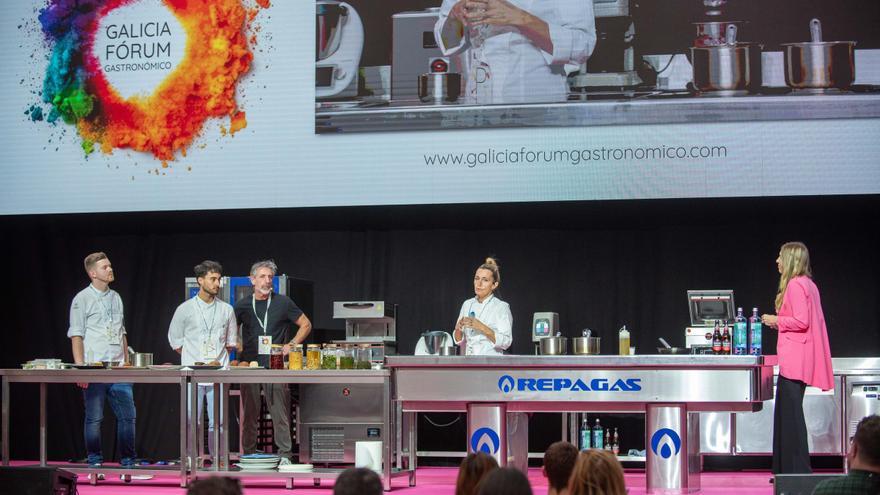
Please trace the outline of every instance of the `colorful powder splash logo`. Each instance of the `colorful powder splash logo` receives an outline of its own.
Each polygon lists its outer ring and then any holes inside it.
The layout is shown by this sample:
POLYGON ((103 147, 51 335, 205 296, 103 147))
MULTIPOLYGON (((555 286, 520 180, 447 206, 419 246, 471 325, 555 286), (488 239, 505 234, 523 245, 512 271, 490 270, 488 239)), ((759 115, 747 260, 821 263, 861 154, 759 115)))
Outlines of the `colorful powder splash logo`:
MULTIPOLYGON (((256 40, 252 24, 260 8, 269 8, 269 0, 255 0, 258 4, 249 9, 239 0, 49 0, 39 14, 41 29, 52 49, 42 88, 42 101, 52 107, 45 119, 55 123, 58 119, 77 128, 86 155, 98 148, 105 154, 123 148, 149 153, 164 162, 185 153, 209 118, 229 118, 229 132, 234 133, 247 125, 245 113, 236 102, 236 85, 250 69, 253 57, 250 47, 256 40)), ((42 120, 42 108, 33 106, 31 120, 42 120)))

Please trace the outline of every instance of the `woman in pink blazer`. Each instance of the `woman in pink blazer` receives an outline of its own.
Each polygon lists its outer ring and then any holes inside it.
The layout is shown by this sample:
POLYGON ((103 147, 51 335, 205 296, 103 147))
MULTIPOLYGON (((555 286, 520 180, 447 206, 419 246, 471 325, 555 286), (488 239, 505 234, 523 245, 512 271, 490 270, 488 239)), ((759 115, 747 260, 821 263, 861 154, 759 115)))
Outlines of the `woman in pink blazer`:
POLYGON ((773 441, 773 473, 811 473, 806 426, 803 409, 803 399, 806 386, 811 386, 826 390, 833 390, 833 373, 826 326, 818 289, 812 279, 808 249, 801 242, 790 242, 783 245, 776 261, 780 279, 775 304, 777 315, 762 315, 762 324, 778 330, 777 350, 779 371, 776 390, 773 441))

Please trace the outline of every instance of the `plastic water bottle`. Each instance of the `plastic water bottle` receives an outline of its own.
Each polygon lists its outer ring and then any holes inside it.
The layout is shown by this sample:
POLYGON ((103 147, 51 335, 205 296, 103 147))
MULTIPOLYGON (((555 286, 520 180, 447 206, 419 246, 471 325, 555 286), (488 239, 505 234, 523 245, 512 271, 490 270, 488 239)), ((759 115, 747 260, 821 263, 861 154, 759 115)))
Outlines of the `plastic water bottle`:
POLYGON ((600 423, 599 418, 596 418, 594 426, 592 432, 592 448, 597 449, 604 449, 604 430, 600 423))
POLYGON ((740 306, 737 310, 734 326, 733 341, 734 355, 747 355, 747 321, 743 314, 743 310, 740 306))
POLYGON ((758 308, 754 307, 752 316, 749 318, 750 332, 749 338, 750 342, 749 348, 751 355, 762 355, 762 323, 759 315, 758 314, 758 308))
POLYGON ((587 416, 586 414, 582 414, 582 419, 580 431, 580 450, 587 450, 591 448, 591 432, 587 416))

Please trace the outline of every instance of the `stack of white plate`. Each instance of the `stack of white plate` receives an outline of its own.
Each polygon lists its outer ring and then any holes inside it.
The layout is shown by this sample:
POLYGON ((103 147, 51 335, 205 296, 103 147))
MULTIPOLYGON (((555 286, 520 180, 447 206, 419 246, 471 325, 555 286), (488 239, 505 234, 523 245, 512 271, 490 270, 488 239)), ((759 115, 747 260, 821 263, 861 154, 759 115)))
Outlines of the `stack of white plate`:
POLYGON ((241 457, 240 462, 236 466, 243 470, 250 471, 267 471, 274 470, 277 468, 280 461, 280 456, 269 454, 248 454, 241 457))
POLYGON ((314 470, 314 466, 311 464, 288 464, 284 465, 278 465, 278 472, 291 472, 295 473, 300 472, 311 472, 314 470))

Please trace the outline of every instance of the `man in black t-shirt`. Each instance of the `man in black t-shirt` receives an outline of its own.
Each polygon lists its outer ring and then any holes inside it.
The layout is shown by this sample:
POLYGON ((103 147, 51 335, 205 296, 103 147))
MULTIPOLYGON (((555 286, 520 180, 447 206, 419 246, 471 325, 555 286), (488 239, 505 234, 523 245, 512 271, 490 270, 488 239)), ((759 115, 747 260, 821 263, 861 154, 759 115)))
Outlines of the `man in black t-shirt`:
MULTIPOLYGON (((241 298, 234 305, 235 316, 242 330, 242 350, 240 356, 240 361, 257 361, 263 368, 269 368, 269 354, 273 344, 283 345, 284 356, 289 353, 291 344, 301 344, 311 331, 311 324, 308 318, 289 297, 272 293, 274 277, 278 268, 272 260, 254 262, 249 275, 254 288, 253 296, 241 298), (296 325, 298 329, 292 338, 292 325, 296 325)), ((241 398, 243 406, 242 431, 242 444, 245 455, 256 452, 257 431, 260 409, 260 398, 261 388, 273 421, 274 439, 283 464, 289 463, 292 453, 292 442, 290 434, 290 392, 287 384, 241 384, 241 398)))

